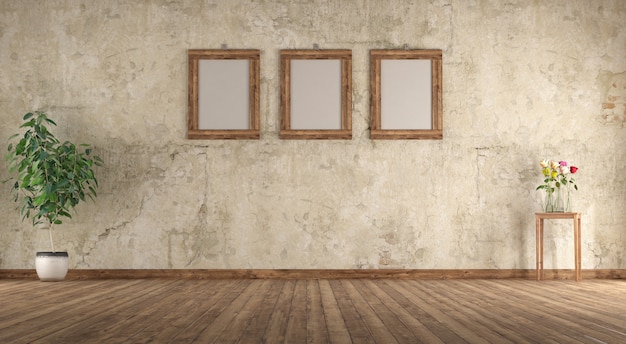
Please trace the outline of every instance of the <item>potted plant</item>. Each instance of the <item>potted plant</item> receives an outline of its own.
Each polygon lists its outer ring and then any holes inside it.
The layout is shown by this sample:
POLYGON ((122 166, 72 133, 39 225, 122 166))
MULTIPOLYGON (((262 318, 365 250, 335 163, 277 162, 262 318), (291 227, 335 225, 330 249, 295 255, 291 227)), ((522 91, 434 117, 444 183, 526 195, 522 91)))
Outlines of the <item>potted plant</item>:
POLYGON ((24 114, 22 126, 25 131, 22 136, 15 134, 10 137, 6 159, 10 174, 14 174, 15 180, 12 190, 23 220, 27 218, 31 219, 34 226, 47 225, 51 248, 51 252, 36 252, 36 271, 41 281, 56 281, 64 279, 68 269, 68 252, 57 252, 54 245, 53 234, 53 226, 62 224, 62 218, 71 218, 71 210, 87 197, 94 199, 98 183, 92 167, 102 165, 102 160, 97 156, 90 155, 92 151, 89 144, 80 144, 79 147, 68 141, 62 143, 49 131, 48 126, 57 126, 43 111, 24 114), (18 142, 14 144, 13 141, 18 138, 18 142))

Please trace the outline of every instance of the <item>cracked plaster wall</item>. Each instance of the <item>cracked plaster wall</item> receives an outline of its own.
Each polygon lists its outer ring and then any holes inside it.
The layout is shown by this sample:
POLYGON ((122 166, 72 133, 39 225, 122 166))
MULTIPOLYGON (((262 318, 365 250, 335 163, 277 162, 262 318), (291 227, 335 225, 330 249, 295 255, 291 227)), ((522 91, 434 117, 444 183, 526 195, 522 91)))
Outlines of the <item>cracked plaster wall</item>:
MULTIPOLYGON (((57 246, 70 252, 72 268, 415 268, 419 269, 534 268, 534 212, 539 210, 541 195, 534 191, 540 181, 538 161, 543 158, 568 160, 580 167, 574 208, 583 212, 582 268, 626 268, 625 164, 626 160, 626 29, 626 1, 591 1, 339 0, 69 1, 0 0, 0 141, 6 142, 27 110, 42 109, 59 122, 58 136, 93 144, 107 165, 98 171, 101 186, 96 203, 81 204, 75 217, 56 232, 57 246), (406 43, 412 48, 439 48, 443 50, 444 92, 444 139, 440 141, 373 141, 368 138, 369 108, 368 49, 399 48, 406 43), (187 48, 220 48, 224 42, 231 48, 261 48, 261 139, 257 141, 193 141, 185 139, 187 102, 187 48), (353 50, 353 140, 342 141, 292 141, 279 139, 279 49, 311 48, 315 42, 322 48, 345 48, 353 50)), ((35 251, 48 249, 46 233, 21 222, 8 195, 8 185, 1 185, 0 269, 31 268, 35 251)), ((545 267, 573 268, 573 235, 569 222, 551 221, 547 226, 545 267)), ((7 179, 6 166, 0 169, 0 179, 7 179)))

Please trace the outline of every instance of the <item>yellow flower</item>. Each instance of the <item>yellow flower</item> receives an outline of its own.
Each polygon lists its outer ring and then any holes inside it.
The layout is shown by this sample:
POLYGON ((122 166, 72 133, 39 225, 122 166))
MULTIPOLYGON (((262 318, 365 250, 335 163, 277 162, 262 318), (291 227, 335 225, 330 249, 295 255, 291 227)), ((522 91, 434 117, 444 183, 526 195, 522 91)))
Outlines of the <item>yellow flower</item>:
POLYGON ((551 176, 552 178, 556 178, 558 174, 557 171, 552 171, 551 176))
POLYGON ((546 167, 543 169, 542 170, 542 174, 547 177, 550 176, 551 172, 550 174, 550 169, 546 167))

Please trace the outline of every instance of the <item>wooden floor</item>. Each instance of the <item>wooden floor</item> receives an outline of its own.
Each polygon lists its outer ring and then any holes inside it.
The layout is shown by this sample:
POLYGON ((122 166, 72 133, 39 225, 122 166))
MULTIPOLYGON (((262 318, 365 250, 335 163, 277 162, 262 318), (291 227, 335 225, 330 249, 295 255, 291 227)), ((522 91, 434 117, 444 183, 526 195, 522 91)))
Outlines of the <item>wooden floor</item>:
POLYGON ((380 279, 297 280, 257 279, 225 280, 178 280, 140 279, 136 280, 81 280, 50 283, 28 280, 0 280, 0 343, 421 343, 626 343, 626 280, 541 281, 523 280, 402 280, 380 279))

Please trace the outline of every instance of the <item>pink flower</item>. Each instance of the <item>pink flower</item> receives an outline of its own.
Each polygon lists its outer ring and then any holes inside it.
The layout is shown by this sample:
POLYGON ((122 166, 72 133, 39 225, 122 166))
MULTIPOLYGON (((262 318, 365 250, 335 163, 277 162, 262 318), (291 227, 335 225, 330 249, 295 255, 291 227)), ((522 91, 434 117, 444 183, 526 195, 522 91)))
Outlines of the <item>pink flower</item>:
POLYGON ((561 166, 567 166, 567 162, 565 161, 560 161, 559 164, 561 166))
POLYGON ((570 169, 570 173, 574 174, 579 169, 575 166, 571 166, 570 169))

